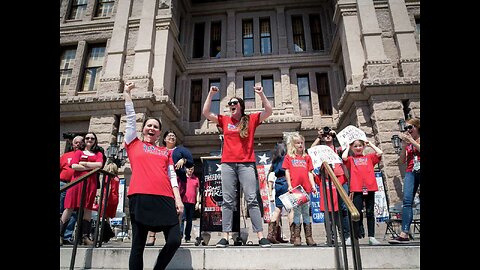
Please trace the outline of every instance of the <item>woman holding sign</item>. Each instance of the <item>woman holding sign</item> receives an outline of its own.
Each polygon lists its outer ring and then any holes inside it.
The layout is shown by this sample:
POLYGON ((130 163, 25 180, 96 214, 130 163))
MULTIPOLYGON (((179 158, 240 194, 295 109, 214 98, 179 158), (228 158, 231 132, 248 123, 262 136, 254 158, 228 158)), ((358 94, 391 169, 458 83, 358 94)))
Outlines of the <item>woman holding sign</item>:
POLYGON ((413 118, 406 121, 407 124, 404 132, 399 136, 402 140, 402 147, 403 151, 401 152, 399 160, 402 164, 406 162, 407 166, 404 180, 403 191, 404 195, 402 213, 402 230, 399 236, 388 242, 393 244, 400 243, 409 243, 409 232, 413 217, 413 212, 412 207, 415 195, 420 184, 420 119, 413 118))
POLYGON ((245 114, 245 104, 244 100, 238 97, 232 97, 227 104, 230 111, 230 116, 221 115, 217 115, 210 110, 212 97, 220 90, 215 86, 211 86, 203 107, 203 115, 209 120, 219 125, 223 131, 224 137, 223 151, 221 161, 221 170, 223 201, 222 208, 222 237, 215 247, 224 248, 229 246, 228 235, 232 230, 233 210, 237 195, 236 191, 237 181, 242 186, 253 228, 253 232, 257 232, 260 247, 271 247, 271 243, 263 236, 263 222, 257 198, 257 179, 255 175, 255 158, 253 149, 254 141, 254 134, 257 127, 272 114, 272 106, 265 95, 261 86, 255 86, 254 91, 261 99, 265 110, 259 113, 245 114))

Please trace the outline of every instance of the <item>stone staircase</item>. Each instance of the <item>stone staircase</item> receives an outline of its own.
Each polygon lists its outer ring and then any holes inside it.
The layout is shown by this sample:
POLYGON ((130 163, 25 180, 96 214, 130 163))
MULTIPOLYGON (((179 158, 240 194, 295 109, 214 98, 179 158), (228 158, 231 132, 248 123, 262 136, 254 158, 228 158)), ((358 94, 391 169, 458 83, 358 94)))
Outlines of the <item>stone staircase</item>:
MULTIPOLYGON (((296 248, 291 244, 276 244, 269 248, 262 248, 258 246, 233 246, 232 241, 229 248, 216 248, 215 245, 222 236, 217 232, 212 232, 210 241, 207 246, 195 246, 193 242, 183 243, 166 269, 174 269, 283 269, 336 269, 334 248, 326 245, 325 229, 323 224, 313 224, 313 238, 318 243, 318 247, 310 247, 306 246, 302 231, 302 246, 296 248)), ((420 234, 413 235, 416 239, 407 244, 395 245, 388 244, 389 235, 385 235, 386 224, 382 222, 377 224, 375 230, 375 237, 383 244, 374 246, 368 245, 368 238, 359 239, 362 269, 381 270, 395 270, 420 269, 420 234)), ((78 246, 74 269, 90 269, 94 270, 101 269, 128 269, 128 263, 131 243, 128 238, 120 239, 103 244, 101 248, 87 248, 83 246, 78 246)), ((145 248, 144 257, 144 263, 145 269, 152 269, 159 251, 164 244, 163 233, 157 233, 157 238, 154 246, 145 248)), ((72 250, 72 246, 61 246, 60 251, 60 269, 69 269, 72 250)), ((348 246, 346 250, 349 269, 354 269, 352 255, 352 249, 348 246)), ((250 230, 248 241, 258 244, 256 237, 250 230)), ((343 264, 343 251, 339 248, 340 264, 340 269, 344 269, 343 264)), ((289 236, 288 227, 283 225, 282 231, 285 236, 289 236)), ((194 225, 198 225, 199 220, 194 220, 194 225)), ((288 224, 286 218, 282 224, 288 224)), ((264 233, 268 232, 265 224, 264 233)), ((251 226, 248 220, 246 226, 251 226)), ((192 241, 194 236, 192 231, 192 241)))

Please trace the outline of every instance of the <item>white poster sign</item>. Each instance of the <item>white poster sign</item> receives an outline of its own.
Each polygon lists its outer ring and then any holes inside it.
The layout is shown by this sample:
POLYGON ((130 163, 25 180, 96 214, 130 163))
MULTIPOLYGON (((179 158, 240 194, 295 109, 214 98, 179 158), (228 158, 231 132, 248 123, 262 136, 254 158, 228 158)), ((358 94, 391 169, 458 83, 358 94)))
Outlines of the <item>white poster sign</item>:
POLYGON ((336 136, 338 140, 341 145, 342 149, 347 149, 350 143, 354 142, 356 140, 360 140, 367 141, 366 135, 363 131, 356 127, 352 125, 350 125, 346 127, 336 135, 336 136))
POLYGON ((124 206, 125 186, 125 180, 123 177, 119 182, 119 199, 116 211, 116 216, 110 220, 111 225, 121 225, 122 223, 122 219, 125 215, 124 210, 124 206))
POLYGON ((324 145, 318 145, 307 149, 307 151, 310 156, 312 160, 313 166, 315 168, 319 168, 322 164, 325 160, 328 164, 341 163, 342 163, 342 160, 335 151, 328 146, 324 145))
POLYGON ((374 211, 377 223, 378 222, 385 222, 385 220, 389 219, 389 212, 387 204, 386 196, 384 187, 383 182, 382 173, 376 170, 375 175, 378 187, 378 191, 375 192, 375 198, 374 211))

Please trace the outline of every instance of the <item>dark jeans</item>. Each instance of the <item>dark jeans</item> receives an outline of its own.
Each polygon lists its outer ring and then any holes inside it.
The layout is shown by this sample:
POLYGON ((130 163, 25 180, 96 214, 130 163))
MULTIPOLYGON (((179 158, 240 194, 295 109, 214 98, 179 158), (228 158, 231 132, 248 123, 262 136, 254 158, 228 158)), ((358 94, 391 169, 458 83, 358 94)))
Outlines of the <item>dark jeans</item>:
POLYGON ((367 222, 368 237, 375 237, 375 223, 374 206, 375 202, 374 198, 375 192, 370 190, 367 195, 363 195, 362 192, 354 192, 353 199, 353 203, 359 212, 360 216, 360 220, 357 222, 353 222, 354 231, 357 238, 359 238, 361 232, 360 227, 360 223, 363 223, 363 215, 362 211, 364 203, 365 203, 367 222))
MULTIPOLYGON (((341 219, 344 237, 346 239, 350 237, 350 229, 348 212, 347 207, 344 201, 339 197, 338 202, 339 200, 339 206, 341 214, 341 219)), ((349 189, 348 182, 347 182, 343 184, 344 191, 345 191, 348 196, 349 192, 349 189)))
MULTIPOLYGON (((144 270, 143 257, 145 246, 146 239, 149 229, 149 227, 137 222, 133 219, 131 220, 132 228, 132 243, 131 250, 129 258, 129 270, 144 270)), ((181 238, 179 237, 180 225, 177 223, 176 225, 162 228, 163 233, 165 238, 165 244, 161 250, 157 258, 155 265, 153 269, 156 270, 165 269, 173 257, 175 253, 179 247, 181 243, 181 238)))
POLYGON ((190 240, 191 238, 192 223, 195 212, 195 204, 191 203, 184 203, 184 211, 182 219, 181 227, 180 228, 181 232, 181 236, 185 235, 185 240, 190 240), (186 226, 184 232, 184 223, 186 220, 186 226))
POLYGON ((408 234, 410 230, 410 226, 412 222, 413 218, 413 212, 412 205, 413 207, 414 198, 420 184, 420 172, 406 172, 405 174, 404 187, 403 185, 404 193, 402 213, 402 231, 408 234))

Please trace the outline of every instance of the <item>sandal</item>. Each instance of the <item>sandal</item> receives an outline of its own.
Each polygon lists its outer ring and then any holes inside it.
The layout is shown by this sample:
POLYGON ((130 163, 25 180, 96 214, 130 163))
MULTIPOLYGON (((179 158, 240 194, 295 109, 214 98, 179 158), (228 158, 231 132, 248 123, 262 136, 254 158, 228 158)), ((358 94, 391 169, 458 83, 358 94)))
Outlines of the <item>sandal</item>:
POLYGON ((153 241, 152 242, 148 242, 144 245, 147 246, 154 246, 156 238, 155 239, 155 235, 151 236, 148 236, 148 238, 153 238, 153 241))

